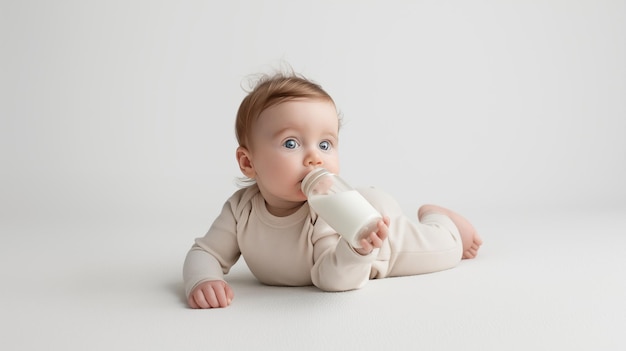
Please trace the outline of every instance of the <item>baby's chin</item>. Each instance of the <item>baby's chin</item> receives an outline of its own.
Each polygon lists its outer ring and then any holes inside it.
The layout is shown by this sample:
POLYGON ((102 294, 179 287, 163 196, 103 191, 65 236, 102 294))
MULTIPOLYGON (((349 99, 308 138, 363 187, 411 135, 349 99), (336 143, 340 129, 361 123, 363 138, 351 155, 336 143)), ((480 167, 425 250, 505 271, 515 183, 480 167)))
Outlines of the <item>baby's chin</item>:
POLYGON ((302 193, 300 193, 297 198, 296 201, 301 202, 305 202, 307 201, 307 197, 302 193))
POLYGON ((301 185, 301 181, 297 183, 296 189, 297 189, 295 193, 297 194, 295 196, 302 201, 306 201, 307 200, 306 196, 302 190, 301 185))
POLYGON ((307 197, 304 194, 301 189, 295 190, 296 189, 293 190, 288 192, 284 192, 280 194, 275 194, 275 198, 278 200, 282 201, 284 203, 292 203, 292 205, 297 205, 307 201, 307 197))

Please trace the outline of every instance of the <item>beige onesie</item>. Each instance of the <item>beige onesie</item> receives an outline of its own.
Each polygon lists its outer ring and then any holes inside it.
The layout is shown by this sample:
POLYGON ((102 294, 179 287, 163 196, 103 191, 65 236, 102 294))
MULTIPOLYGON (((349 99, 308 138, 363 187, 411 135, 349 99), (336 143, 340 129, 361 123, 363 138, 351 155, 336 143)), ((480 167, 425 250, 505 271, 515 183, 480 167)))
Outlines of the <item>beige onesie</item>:
POLYGON ((210 280, 224 280, 224 276, 242 255, 252 273, 260 282, 270 285, 299 286, 314 285, 325 291, 342 291, 360 288, 370 279, 428 273, 448 269, 457 265, 462 255, 462 242, 457 228, 447 216, 439 214, 430 214, 423 217, 421 222, 405 216, 396 201, 382 190, 372 187, 358 189, 381 213, 390 217, 389 235, 382 247, 365 256, 360 255, 327 224, 313 212, 306 202, 295 214, 284 217, 276 217, 269 213, 257 186, 253 185, 235 192, 226 202, 221 212, 204 237, 196 239, 185 260, 183 270, 184 284, 187 297, 198 283, 210 280))

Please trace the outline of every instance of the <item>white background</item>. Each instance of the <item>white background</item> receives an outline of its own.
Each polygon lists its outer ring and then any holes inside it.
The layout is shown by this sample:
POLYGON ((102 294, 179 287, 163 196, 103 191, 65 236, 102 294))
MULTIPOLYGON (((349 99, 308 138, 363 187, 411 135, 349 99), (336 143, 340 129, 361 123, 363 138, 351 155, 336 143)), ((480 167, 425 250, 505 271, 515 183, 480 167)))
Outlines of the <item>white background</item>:
POLYGON ((284 63, 319 83, 333 96, 345 120, 341 143, 342 172, 354 185, 373 184, 390 191, 404 204, 438 203, 458 209, 531 207, 551 211, 564 208, 626 206, 626 4, 622 1, 525 2, 473 1, 442 2, 438 1, 330 1, 326 2, 256 1, 213 2, 209 1, 4 1, 0 7, 1 51, 0 137, 2 216, 42 214, 56 216, 122 214, 137 210, 201 214, 214 211, 235 188, 232 180, 240 175, 235 162, 234 117, 250 74, 270 72, 284 63))
MULTIPOLYGON (((284 348, 293 350, 299 337, 309 343, 325 343, 297 328, 308 319, 278 321, 299 308, 321 328, 342 323, 350 314, 327 321, 327 311, 357 312, 358 321, 347 320, 358 333, 370 314, 361 305, 346 308, 344 302, 394 294, 398 310, 376 300, 390 326, 412 328, 409 322, 398 324, 398 312, 410 305, 421 309, 421 346, 465 346, 464 340, 490 335, 492 349, 584 348, 590 334, 617 346, 616 334, 626 314, 613 308, 623 299, 624 281, 611 271, 623 266, 622 242, 626 196, 626 1, 31 1, 0 1, 0 262, 3 283, 0 300, 3 341, 11 349, 114 349, 206 347, 212 342, 258 345, 236 333, 226 339, 204 334, 205 328, 227 333, 242 325, 255 336, 271 335, 263 321, 270 316, 294 337, 284 348), (229 309, 202 314, 185 309, 180 290, 182 261, 195 236, 202 236, 228 196, 236 189, 234 117, 250 75, 272 71, 286 64, 323 86, 332 95, 344 118, 341 139, 342 176, 355 185, 373 184, 390 191, 409 212, 428 201, 454 208, 472 219, 487 242, 479 259, 441 275, 374 282, 364 293, 318 295, 310 290, 276 290, 254 284, 242 265, 234 278, 237 300, 229 309), (445 326, 460 310, 439 306, 437 283, 474 288, 461 303, 468 309, 451 331, 432 322, 433 316, 445 326), (431 303, 410 300, 412 293, 405 282, 433 299, 431 303), (474 303, 486 323, 475 322, 474 303)), ((389 342, 369 333, 361 342, 384 347, 389 342)), ((412 338, 413 333, 394 330, 393 338, 412 338)))

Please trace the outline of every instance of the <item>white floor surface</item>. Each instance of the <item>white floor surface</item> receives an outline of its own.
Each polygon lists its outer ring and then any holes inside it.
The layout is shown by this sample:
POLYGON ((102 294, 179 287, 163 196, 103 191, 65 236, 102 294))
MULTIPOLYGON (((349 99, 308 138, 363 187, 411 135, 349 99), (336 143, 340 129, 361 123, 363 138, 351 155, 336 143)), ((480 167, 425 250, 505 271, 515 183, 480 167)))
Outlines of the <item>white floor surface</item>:
POLYGON ((324 293, 313 287, 291 288, 263 286, 254 279, 242 259, 227 277, 235 291, 235 300, 230 308, 211 310, 191 310, 185 306, 181 290, 181 265, 194 234, 176 234, 174 229, 185 226, 173 222, 166 225, 117 222, 29 223, 16 219, 1 224, 0 268, 3 284, 0 294, 1 322, 0 348, 4 350, 300 350, 410 350, 622 350, 626 348, 623 332, 626 325, 626 281, 624 277, 626 237, 626 210, 536 216, 531 214, 501 215, 485 213, 474 219, 486 242, 476 260, 465 260, 455 269, 433 274, 371 281, 364 289, 342 293, 324 293))

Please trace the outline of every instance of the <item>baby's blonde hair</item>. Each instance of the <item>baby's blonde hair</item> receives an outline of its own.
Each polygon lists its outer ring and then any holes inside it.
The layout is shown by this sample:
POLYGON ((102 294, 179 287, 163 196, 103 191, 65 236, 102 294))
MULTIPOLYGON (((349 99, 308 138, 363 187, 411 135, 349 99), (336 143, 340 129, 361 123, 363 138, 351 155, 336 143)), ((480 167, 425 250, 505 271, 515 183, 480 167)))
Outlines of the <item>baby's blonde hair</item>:
POLYGON ((330 95, 318 84, 292 71, 285 73, 275 73, 271 75, 261 75, 254 87, 242 101, 238 110, 236 118, 235 129, 237 140, 240 146, 249 149, 251 132, 259 116, 264 110, 268 108, 284 102, 300 98, 324 100, 329 101, 334 104, 334 102, 330 95))

